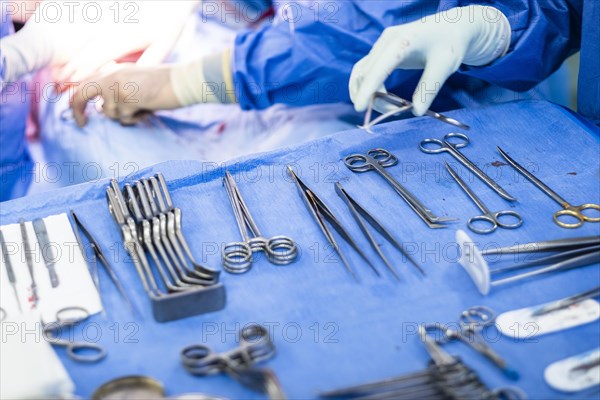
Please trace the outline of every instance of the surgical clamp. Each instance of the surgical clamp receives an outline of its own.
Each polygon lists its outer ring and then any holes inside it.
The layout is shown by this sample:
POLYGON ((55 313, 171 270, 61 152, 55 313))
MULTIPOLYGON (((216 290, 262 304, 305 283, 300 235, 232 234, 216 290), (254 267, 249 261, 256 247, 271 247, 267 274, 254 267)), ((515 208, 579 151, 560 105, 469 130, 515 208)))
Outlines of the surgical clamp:
POLYGON ((499 227, 506 229, 515 229, 521 226, 523 222, 522 217, 516 211, 506 210, 495 212, 491 212, 481 200, 460 177, 456 171, 449 166, 448 162, 444 161, 446 169, 468 196, 484 214, 482 215, 472 217, 468 220, 467 225, 469 229, 476 233, 483 234, 488 234, 494 232, 499 227), (509 224, 502 222, 500 218, 505 216, 515 217, 516 222, 509 224), (476 222, 483 222, 489 224, 489 228, 477 228, 476 222))
MULTIPOLYGON (((413 104, 407 100, 390 93, 377 92, 371 97, 364 119, 364 124, 358 128, 364 129, 369 133, 373 133, 371 127, 388 118, 408 111, 413 108, 413 104), (390 104, 393 108, 371 121, 372 112, 376 101, 379 100, 385 101, 390 104)), ((425 115, 462 129, 469 130, 469 126, 454 119, 433 111, 427 109, 425 115)))
POLYGON ((470 141, 468 136, 460 133, 449 133, 441 139, 430 138, 422 140, 419 146, 421 151, 427 154, 437 154, 447 152, 477 176, 487 185, 503 198, 509 201, 516 201, 516 198, 513 197, 504 189, 458 150, 469 145, 470 141), (458 141, 453 143, 452 139, 458 139, 458 141), (433 148, 427 145, 434 145, 437 147, 433 148))
POLYGON ((424 271, 414 259, 408 254, 404 248, 382 224, 354 199, 353 199, 338 181, 335 185, 336 194, 345 202, 358 225, 372 247, 396 279, 400 280, 400 278, 385 255, 384 254, 370 232, 365 221, 367 222, 390 243, 406 257, 408 261, 414 265, 424 276, 424 271))
POLYGON ((350 155, 344 158, 344 162, 347 168, 354 172, 360 173, 374 170, 379 173, 408 204, 430 228, 446 228, 440 223, 453 221, 456 219, 435 216, 423 203, 396 180, 385 170, 385 168, 397 165, 398 161, 397 157, 385 149, 376 148, 369 151, 365 154, 356 154, 350 155))
POLYGON ((346 269, 357 282, 358 277, 350 265, 329 227, 327 226, 325 221, 328 221, 338 233, 359 255, 372 269, 378 277, 380 274, 366 256, 348 232, 343 226, 340 221, 324 202, 299 178, 292 168, 288 164, 287 168, 289 176, 294 180, 299 194, 307 208, 332 247, 339 257, 346 269))
POLYGON ((482 330, 489 326, 494 324, 496 315, 491 309, 483 306, 476 306, 462 312, 460 317, 458 330, 451 327, 439 323, 433 324, 426 324, 425 329, 430 333, 438 331, 442 334, 436 338, 437 344, 443 344, 453 340, 459 340, 488 359, 502 371, 504 375, 513 380, 518 379, 519 375, 516 370, 508 366, 507 362, 494 351, 491 347, 487 345, 481 334, 482 330))
POLYGON ((196 344, 185 347, 181 353, 181 360, 184 367, 191 374, 201 376, 211 375, 225 372, 234 379, 250 389, 265 393, 272 399, 286 399, 285 395, 274 373, 268 369, 255 367, 256 364, 267 360, 275 356, 276 351, 267 329, 261 325, 253 324, 245 327, 240 331, 239 338, 240 346, 224 353, 217 354, 209 347, 203 344, 196 344))
POLYGON ((23 251, 25 252, 25 256, 28 269, 31 281, 30 289, 31 291, 31 301, 34 309, 36 308, 39 300, 37 289, 37 285, 35 279, 33 262, 31 244, 30 246, 26 225, 24 219, 21 218, 19 221, 22 239, 23 247, 23 251))
POLYGON ((577 228, 583 225, 584 222, 600 222, 600 217, 589 217, 582 212, 585 210, 595 210, 600 211, 600 205, 592 203, 588 203, 576 206, 570 204, 544 183, 510 157, 499 147, 496 148, 507 161, 513 167, 547 195, 560 205, 563 209, 555 212, 553 215, 553 219, 555 223, 564 228, 577 228), (578 222, 572 223, 564 223, 558 219, 563 216, 568 216, 576 218, 578 222))
POLYGON ((253 260, 253 253, 260 251, 264 252, 270 262, 276 265, 286 265, 294 262, 298 254, 298 250, 296 244, 293 239, 287 236, 275 236, 270 238, 266 238, 262 236, 242 196, 232 175, 226 170, 223 180, 233 211, 238 228, 242 237, 242 241, 229 243, 225 245, 222 251, 223 265, 228 272, 237 274, 246 272, 251 268, 253 260))
POLYGON ((4 238, 1 229, 0 232, 0 246, 1 248, 9 282, 12 287, 14 294, 18 307, 20 313, 22 313, 22 308, 17 289, 16 282, 17 284, 16 278, 8 252, 4 238))

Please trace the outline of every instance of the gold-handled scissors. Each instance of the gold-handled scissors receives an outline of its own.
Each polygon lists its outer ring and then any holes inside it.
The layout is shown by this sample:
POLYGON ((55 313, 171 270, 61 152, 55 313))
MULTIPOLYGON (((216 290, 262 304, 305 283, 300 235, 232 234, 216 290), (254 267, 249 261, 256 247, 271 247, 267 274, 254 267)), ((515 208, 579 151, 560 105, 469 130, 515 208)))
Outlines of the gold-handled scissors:
POLYGON ((583 211, 588 210, 595 210, 600 211, 600 205, 592 203, 588 203, 576 206, 572 205, 532 174, 510 157, 499 147, 496 148, 502 156, 506 159, 508 163, 546 194, 564 208, 554 213, 553 218, 556 224, 564 228, 577 228, 583 225, 584 222, 600 222, 600 217, 591 217, 584 214, 583 211), (565 223, 558 218, 568 216, 578 219, 576 223, 565 223))

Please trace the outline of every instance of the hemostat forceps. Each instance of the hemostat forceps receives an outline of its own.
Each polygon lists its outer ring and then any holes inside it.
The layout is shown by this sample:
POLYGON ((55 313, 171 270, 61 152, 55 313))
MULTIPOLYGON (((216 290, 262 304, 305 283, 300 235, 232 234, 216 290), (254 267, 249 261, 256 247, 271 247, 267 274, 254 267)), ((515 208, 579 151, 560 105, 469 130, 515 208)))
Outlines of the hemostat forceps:
POLYGON ((244 327, 240 332, 239 347, 223 353, 217 354, 208 346, 201 344, 186 346, 181 353, 181 360, 186 370, 193 375, 205 376, 225 372, 239 382, 250 389, 265 393, 272 399, 285 399, 285 395, 275 375, 270 369, 256 368, 256 364, 274 357, 276 351, 267 329, 260 325, 255 324, 244 327))
POLYGON ((488 234, 493 232, 499 227, 506 229, 515 229, 521 226, 523 222, 522 217, 516 211, 506 210, 495 212, 490 211, 487 207, 460 177, 456 171, 451 168, 449 164, 445 162, 446 169, 464 191, 483 213, 483 215, 473 217, 468 220, 467 225, 469 229, 476 233, 483 234, 488 234), (501 218, 507 216, 512 217, 516 220, 514 223, 510 224, 502 222, 501 218), (484 222, 490 226, 487 228, 477 228, 476 222, 484 222))
POLYGON ((508 367, 507 362, 501 357, 486 343, 481 334, 482 330, 489 326, 494 324, 496 316, 492 310, 483 306, 476 306, 462 312, 460 317, 458 329, 453 329, 452 327, 437 323, 424 325, 428 333, 440 332, 440 335, 435 336, 437 344, 443 344, 453 340, 459 340, 481 354, 492 362, 509 378, 514 380, 518 379, 519 375, 513 368, 508 367))
POLYGON ((364 235, 367 239, 372 247, 379 256, 395 278, 399 280, 400 278, 384 254, 368 229, 365 220, 408 259, 424 276, 424 271, 410 255, 409 255, 404 248, 381 223, 348 194, 346 190, 342 188, 341 184, 338 181, 335 185, 336 194, 345 202, 364 235))
POLYGON ((398 161, 397 157, 386 150, 378 148, 368 151, 367 154, 356 154, 350 155, 344 158, 344 162, 347 168, 354 172, 360 173, 374 170, 378 172, 423 220, 430 228, 444 228, 447 226, 440 224, 445 222, 456 221, 452 218, 440 217, 435 216, 420 200, 403 186, 388 173, 385 168, 397 165, 398 161))
POLYGON ((553 214, 553 219, 556 224, 564 228, 577 228, 583 225, 584 222, 600 222, 600 217, 590 217, 584 214, 583 211, 588 210, 593 210, 600 211, 600 205, 592 203, 588 203, 576 206, 570 204, 554 191, 510 157, 499 147, 496 148, 506 160, 513 167, 547 195, 559 204, 563 209, 558 211, 553 214), (577 222, 573 223, 566 223, 559 220, 559 217, 569 216, 577 219, 577 222))
POLYGON ((296 184, 299 193, 305 205, 318 225, 332 247, 337 254, 347 270, 351 274, 354 279, 358 281, 358 277, 352 268, 341 250, 333 234, 325 222, 327 220, 338 233, 361 257, 372 269, 376 275, 380 275, 378 271, 366 256, 348 232, 343 226, 340 221, 323 201, 299 178, 292 168, 288 165, 288 173, 296 184))
POLYGON ((227 170, 223 182, 228 194, 239 230, 242 237, 243 242, 233 242, 224 246, 222 253, 223 263, 224 269, 231 273, 243 273, 249 270, 253 261, 253 253, 259 251, 263 251, 270 262, 276 265, 286 265, 292 263, 296 258, 298 254, 298 249, 293 239, 287 236, 275 236, 268 239, 262 236, 232 176, 227 170))
POLYGON ((509 201, 517 201, 510 194, 478 167, 458 150, 469 145, 470 141, 467 135, 459 133, 449 133, 442 138, 444 139, 432 139, 434 138, 424 139, 420 144, 420 150, 427 154, 436 154, 444 152, 448 152, 450 154, 457 160, 466 167, 503 198, 509 201), (451 142, 453 138, 456 142, 451 142), (435 144, 435 147, 430 146, 435 144))

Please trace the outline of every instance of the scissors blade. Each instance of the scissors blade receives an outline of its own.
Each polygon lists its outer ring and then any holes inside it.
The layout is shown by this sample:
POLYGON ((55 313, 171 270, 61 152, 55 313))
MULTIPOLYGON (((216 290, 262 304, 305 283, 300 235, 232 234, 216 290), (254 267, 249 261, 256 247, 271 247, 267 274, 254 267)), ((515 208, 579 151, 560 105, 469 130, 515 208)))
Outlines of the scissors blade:
POLYGON ((513 159, 498 146, 497 145, 497 149, 501 155, 505 158, 505 160, 519 172, 556 202, 563 208, 568 205, 568 202, 566 201, 554 191, 522 166, 513 159))
POLYGON ((517 201, 517 199, 511 195, 495 181, 490 177, 475 164, 470 160, 451 143, 444 139, 444 143, 448 146, 448 151, 460 162, 478 177, 487 185, 493 190, 497 193, 503 198, 509 201, 517 201))
POLYGON ((480 199, 462 179, 454 169, 445 161, 444 162, 445 166, 450 174, 468 196, 477 206, 484 214, 490 214, 490 211, 480 199))

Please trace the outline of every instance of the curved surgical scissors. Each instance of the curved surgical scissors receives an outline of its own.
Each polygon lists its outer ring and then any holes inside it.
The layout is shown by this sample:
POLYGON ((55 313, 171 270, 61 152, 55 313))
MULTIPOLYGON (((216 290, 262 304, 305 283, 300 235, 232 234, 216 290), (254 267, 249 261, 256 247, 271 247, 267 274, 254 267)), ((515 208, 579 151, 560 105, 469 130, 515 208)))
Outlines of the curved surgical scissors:
POLYGON ((490 211, 474 192, 468 187, 455 170, 451 168, 449 164, 445 161, 445 166, 450 174, 456 181, 459 185, 483 213, 483 215, 475 216, 469 219, 467 223, 468 228, 474 232, 480 234, 488 234, 494 232, 499 227, 506 229, 514 229, 519 227, 522 225, 523 221, 522 217, 516 211, 506 210, 495 212, 490 211), (509 216, 515 218, 516 222, 509 224, 501 221, 501 217, 509 216), (476 224, 478 222, 483 222, 489 224, 489 228, 478 228, 476 224))
POLYGON ((360 173, 375 170, 381 175, 408 204, 426 223, 431 228, 445 228, 439 223, 452 221, 455 219, 436 216, 414 195, 403 186, 389 174, 385 170, 385 168, 397 165, 398 161, 397 157, 385 149, 378 148, 367 151, 367 154, 355 154, 344 157, 344 162, 347 168, 354 172, 360 173))
POLYGON ((425 330, 430 333, 438 332, 442 334, 434 336, 437 344, 444 344, 454 340, 459 340, 487 358, 503 371, 504 374, 511 379, 516 380, 519 376, 518 372, 508 366, 506 361, 495 352, 491 347, 487 345, 481 333, 486 327, 494 324, 496 315, 490 308, 483 306, 476 306, 463 311, 460 316, 458 329, 454 329, 446 325, 438 323, 425 325, 425 330))
POLYGON ((94 343, 73 341, 58 338, 51 333, 62 328, 72 326, 89 318, 89 312, 83 307, 72 306, 60 309, 56 314, 57 323, 46 324, 43 329, 45 339, 53 345, 66 347, 68 357, 77 362, 92 363, 100 361, 106 356, 106 352, 104 348, 94 343), (75 313, 75 317, 68 318, 70 313, 75 313), (79 353, 90 353, 85 356, 79 353))
POLYGON ((253 252, 264 251, 269 261, 276 265, 286 265, 291 263, 296 259, 298 252, 297 247, 293 239, 287 236, 275 236, 270 238, 266 238, 262 236, 232 176, 227 170, 223 181, 227 191, 238 227, 243 241, 230 243, 224 246, 222 253, 223 263, 224 269, 231 273, 243 273, 249 270, 253 261, 253 252), (252 237, 248 233, 249 229, 252 237))
POLYGON ((516 201, 516 198, 513 197, 504 189, 458 150, 467 146, 471 143, 467 135, 459 133, 449 133, 441 139, 437 139, 431 138, 422 140, 419 146, 421 151, 428 154, 437 154, 445 152, 449 153, 457 160, 466 167, 503 198, 510 201, 516 201))
POLYGON ((585 210, 593 210, 600 211, 600 205, 592 203, 588 203, 576 206, 572 205, 532 174, 510 157, 499 147, 496 148, 507 161, 513 167, 530 181, 547 195, 559 204, 564 209, 558 211, 553 214, 553 219, 556 224, 564 228, 577 228, 583 225, 584 222, 600 222, 600 217, 589 217, 582 212, 585 210), (560 216, 568 216, 576 218, 578 222, 572 223, 566 223, 559 220, 560 216))

